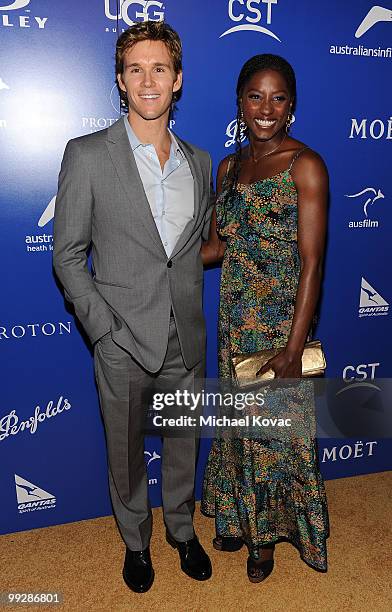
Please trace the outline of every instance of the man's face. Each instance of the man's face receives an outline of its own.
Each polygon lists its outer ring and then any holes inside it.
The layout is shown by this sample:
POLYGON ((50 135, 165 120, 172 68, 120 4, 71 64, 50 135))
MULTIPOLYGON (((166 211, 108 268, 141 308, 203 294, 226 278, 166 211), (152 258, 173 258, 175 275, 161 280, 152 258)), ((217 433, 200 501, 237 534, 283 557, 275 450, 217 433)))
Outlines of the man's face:
POLYGON ((123 73, 116 76, 121 90, 127 93, 128 102, 130 115, 135 114, 147 121, 157 119, 169 112, 172 100, 172 95, 181 88, 182 80, 182 73, 175 74, 171 57, 166 45, 161 41, 153 41, 147 40, 136 43, 125 55, 123 73))

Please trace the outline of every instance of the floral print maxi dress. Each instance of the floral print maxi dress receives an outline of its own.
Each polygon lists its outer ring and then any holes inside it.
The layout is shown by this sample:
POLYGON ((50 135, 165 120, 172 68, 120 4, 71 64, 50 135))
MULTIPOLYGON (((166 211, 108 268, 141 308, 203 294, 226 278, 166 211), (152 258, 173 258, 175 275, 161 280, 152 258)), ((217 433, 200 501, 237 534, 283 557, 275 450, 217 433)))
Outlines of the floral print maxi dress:
MULTIPOLYGON (((216 438, 213 442, 205 471, 201 509, 204 514, 215 517, 217 535, 243 537, 249 547, 255 547, 285 538, 296 546, 303 560, 317 570, 327 570, 326 539, 329 534, 328 512, 323 480, 319 470, 316 441, 314 436, 315 424, 313 395, 306 390, 306 382, 301 393, 297 393, 293 408, 303 419, 310 433, 302 438, 276 439, 216 438)), ((235 196, 224 206, 225 182, 216 206, 218 233, 227 240, 221 279, 219 323, 219 373, 221 379, 231 379, 231 355, 284 346, 290 333, 300 269, 300 263, 297 245, 297 192, 290 172, 290 168, 272 177, 249 184, 237 184, 235 196)))

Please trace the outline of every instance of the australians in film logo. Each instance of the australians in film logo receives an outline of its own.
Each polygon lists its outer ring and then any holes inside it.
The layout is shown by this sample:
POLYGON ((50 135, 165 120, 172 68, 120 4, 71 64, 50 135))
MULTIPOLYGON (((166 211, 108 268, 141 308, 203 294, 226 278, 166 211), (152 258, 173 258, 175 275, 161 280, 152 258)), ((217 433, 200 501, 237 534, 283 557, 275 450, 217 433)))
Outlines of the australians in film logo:
POLYGON ((359 317, 388 315, 389 309, 389 303, 380 294, 363 276, 361 282, 359 306, 359 317))
POLYGON ((228 16, 232 25, 220 35, 220 38, 239 32, 255 32, 269 36, 280 42, 282 41, 271 28, 274 7, 277 5, 279 0, 228 0, 228 16))
POLYGON ((56 505, 56 497, 52 494, 22 477, 16 474, 14 476, 17 502, 19 514, 41 510, 55 509, 56 505))
POLYGON ((106 32, 117 32, 117 21, 120 25, 121 32, 132 25, 137 22, 156 21, 163 21, 165 16, 165 7, 164 3, 158 0, 123 0, 119 2, 115 0, 104 0, 104 9, 106 18, 111 21, 113 25, 104 27, 106 32))
MULTIPOLYGON (((366 44, 334 44, 330 46, 329 53, 340 56, 359 56, 388 59, 392 58, 392 47, 370 46, 366 46, 366 44)), ((359 39, 367 35, 369 31, 382 22, 387 22, 392 25, 392 9, 374 5, 370 9, 364 16, 354 33, 354 38, 359 39)))
MULTIPOLYGON (((48 17, 39 16, 31 12, 30 5, 31 0, 16 0, 12 1, 8 0, 0 0, 0 26, 5 28, 22 29, 30 29, 34 28, 42 31, 47 26, 48 17)), ((34 5, 35 0, 32 0, 32 5, 34 5)))
POLYGON ((359 220, 352 220, 348 221, 348 229, 373 229, 379 227, 379 221, 373 218, 378 207, 378 205, 385 197, 384 193, 379 189, 372 187, 366 187, 356 193, 352 194, 346 194, 346 197, 355 202, 359 211, 363 211, 363 219, 359 220))
POLYGON ((35 434, 42 423, 69 411, 72 407, 70 401, 62 395, 56 400, 51 400, 42 408, 37 404, 32 415, 26 419, 21 419, 14 408, 7 414, 0 418, 0 443, 6 439, 17 435, 26 431, 33 435, 35 434))

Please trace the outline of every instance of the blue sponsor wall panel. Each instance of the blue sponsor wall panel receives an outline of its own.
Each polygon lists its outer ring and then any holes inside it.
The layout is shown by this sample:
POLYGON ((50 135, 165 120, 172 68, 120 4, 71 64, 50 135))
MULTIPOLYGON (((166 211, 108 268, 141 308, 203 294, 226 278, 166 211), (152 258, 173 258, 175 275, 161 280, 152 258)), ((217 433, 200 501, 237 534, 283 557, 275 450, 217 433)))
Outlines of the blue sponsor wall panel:
MULTIPOLYGON (((328 165, 331 183, 328 243, 317 334, 324 344, 328 361, 328 376, 340 380, 340 386, 360 383, 377 385, 377 379, 392 377, 390 352, 392 283, 390 279, 392 187, 389 168, 392 133, 390 69, 391 65, 391 0, 376 6, 372 1, 242 0, 218 0, 195 2, 191 0, 97 0, 56 3, 46 0, 0 0, 0 152, 2 280, 0 323, 1 384, 0 391, 0 483, 3 511, 0 517, 0 534, 110 514, 104 435, 94 378, 91 348, 53 276, 51 261, 53 219, 58 172, 65 145, 70 138, 108 127, 120 117, 119 100, 114 80, 114 52, 117 35, 136 21, 165 19, 181 34, 184 51, 184 89, 172 127, 180 136, 211 152, 215 171, 221 158, 234 150, 235 84, 241 65, 252 55, 265 52, 281 54, 294 65, 298 82, 298 103, 291 134, 320 153, 328 165)), ((325 478, 337 478, 392 469, 390 440, 365 437, 361 439, 319 439, 320 465, 325 478)), ((208 332, 207 374, 210 379, 217 375, 217 320, 220 270, 216 267, 205 271, 204 301, 208 332)), ((152 506, 160 506, 160 440, 148 438, 145 452, 152 506)), ((198 496, 210 440, 202 440, 196 481, 198 496)), ((355 386, 345 391, 346 401, 356 402, 355 386)))

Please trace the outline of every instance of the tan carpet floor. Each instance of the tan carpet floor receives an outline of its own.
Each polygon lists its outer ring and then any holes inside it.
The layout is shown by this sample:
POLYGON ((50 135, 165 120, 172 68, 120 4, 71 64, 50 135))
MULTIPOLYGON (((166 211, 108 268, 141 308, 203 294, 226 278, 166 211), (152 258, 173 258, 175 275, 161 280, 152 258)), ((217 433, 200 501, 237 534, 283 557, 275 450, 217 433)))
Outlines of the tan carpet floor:
POLYGON ((203 517, 197 508, 195 519, 197 534, 213 560, 213 577, 207 582, 197 582, 184 575, 179 569, 178 554, 165 543, 161 509, 154 509, 154 532, 151 549, 156 575, 152 589, 146 594, 134 594, 123 583, 121 574, 124 551, 113 517, 109 517, 1 536, 1 562, 0 591, 61 592, 65 602, 60 606, 28 605, 7 607, 3 609, 24 610, 105 611, 211 611, 302 611, 369 611, 390 612, 392 608, 391 518, 392 514, 391 492, 392 472, 375 474, 326 482, 331 524, 331 535, 328 542, 329 569, 326 574, 316 572, 301 561, 295 548, 285 542, 276 547, 274 572, 265 582, 257 585, 248 581, 245 567, 247 555, 245 548, 236 553, 219 553, 212 548, 211 541, 214 534, 213 520, 203 517))

